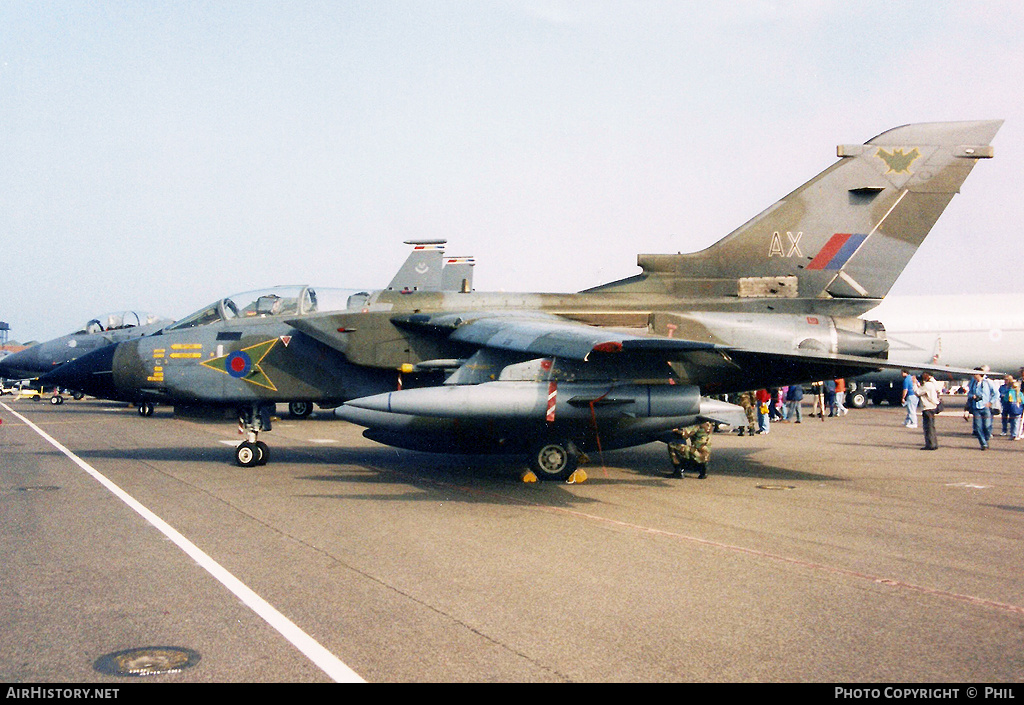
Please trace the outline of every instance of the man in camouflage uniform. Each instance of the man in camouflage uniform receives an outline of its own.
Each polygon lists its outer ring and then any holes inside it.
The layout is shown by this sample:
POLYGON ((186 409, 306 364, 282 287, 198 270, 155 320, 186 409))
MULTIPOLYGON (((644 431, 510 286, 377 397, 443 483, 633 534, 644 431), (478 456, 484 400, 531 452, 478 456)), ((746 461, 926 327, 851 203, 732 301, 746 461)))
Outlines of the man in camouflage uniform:
POLYGON ((758 419, 757 414, 759 405, 753 391, 749 391, 739 394, 737 402, 744 410, 748 421, 748 425, 746 429, 741 426, 738 430, 738 435, 744 435, 744 429, 751 436, 755 435, 757 428, 758 419))
POLYGON ((705 479, 707 464, 710 458, 710 443, 713 430, 713 424, 707 420, 699 424, 677 429, 672 431, 680 440, 667 443, 670 460, 674 469, 670 477, 682 478, 684 469, 699 472, 699 479, 705 479))

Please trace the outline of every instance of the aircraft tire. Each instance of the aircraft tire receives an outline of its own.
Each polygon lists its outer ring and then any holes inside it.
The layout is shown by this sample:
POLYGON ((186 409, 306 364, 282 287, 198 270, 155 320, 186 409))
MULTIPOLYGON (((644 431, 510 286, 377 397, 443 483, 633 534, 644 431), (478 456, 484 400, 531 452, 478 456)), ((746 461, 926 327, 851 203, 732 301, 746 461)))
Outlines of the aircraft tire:
POLYGON ((575 471, 578 465, 578 456, 569 442, 555 441, 547 441, 536 446, 535 450, 531 455, 531 467, 540 480, 564 481, 575 471))
POLYGON ((860 409, 868 405, 868 399, 866 393, 859 389, 847 394, 847 405, 851 408, 860 409))
POLYGON ((310 416, 313 411, 313 402, 297 401, 288 403, 289 416, 294 419, 304 419, 310 416))
POLYGON ((235 455, 236 463, 242 467, 253 467, 257 465, 264 454, 260 453, 259 449, 257 445, 248 441, 244 441, 235 448, 235 455))
POLYGON ((55 395, 51 396, 50 401, 51 405, 58 405, 62 403, 64 399, 60 396, 58 395, 55 395))
POLYGON ((138 404, 137 410, 139 415, 143 417, 151 417, 154 412, 154 406, 152 402, 147 401, 143 401, 138 404))
POLYGON ((258 455, 258 460, 255 465, 261 466, 266 465, 269 461, 270 454, 269 451, 269 447, 264 441, 257 441, 255 444, 258 455))

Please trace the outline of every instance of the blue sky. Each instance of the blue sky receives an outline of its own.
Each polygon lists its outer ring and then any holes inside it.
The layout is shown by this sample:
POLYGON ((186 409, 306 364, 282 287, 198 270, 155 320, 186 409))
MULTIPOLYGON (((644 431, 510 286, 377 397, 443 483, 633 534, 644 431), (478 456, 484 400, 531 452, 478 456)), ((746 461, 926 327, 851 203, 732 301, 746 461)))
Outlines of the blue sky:
POLYGON ((5 0, 0 6, 0 313, 15 340, 50 339, 107 310, 140 309, 178 318, 223 295, 282 283, 358 288, 385 286, 408 252, 403 239, 447 237, 449 254, 474 255, 479 290, 573 291, 637 273, 636 254, 698 250, 716 241, 834 161, 836 144, 863 142, 886 129, 909 122, 1002 118, 995 159, 980 163, 893 289, 894 294, 1024 292, 1020 165, 1024 140, 1024 6, 1017 2, 760 2, 720 3, 644 0, 378 0, 246 2, 28 2, 5 0), (988 263, 982 280, 961 264, 974 256, 988 263))

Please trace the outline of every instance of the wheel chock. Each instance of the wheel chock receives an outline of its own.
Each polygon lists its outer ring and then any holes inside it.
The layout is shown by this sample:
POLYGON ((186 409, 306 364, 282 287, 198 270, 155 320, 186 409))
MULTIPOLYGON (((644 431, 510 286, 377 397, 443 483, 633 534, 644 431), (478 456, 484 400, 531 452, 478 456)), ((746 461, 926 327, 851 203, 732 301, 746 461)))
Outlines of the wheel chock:
POLYGON ((566 484, 582 484, 587 480, 587 476, 586 472, 582 469, 576 469, 566 480, 566 484))
POLYGON ((538 478, 535 473, 531 470, 527 470, 522 474, 521 479, 523 483, 538 483, 538 478))

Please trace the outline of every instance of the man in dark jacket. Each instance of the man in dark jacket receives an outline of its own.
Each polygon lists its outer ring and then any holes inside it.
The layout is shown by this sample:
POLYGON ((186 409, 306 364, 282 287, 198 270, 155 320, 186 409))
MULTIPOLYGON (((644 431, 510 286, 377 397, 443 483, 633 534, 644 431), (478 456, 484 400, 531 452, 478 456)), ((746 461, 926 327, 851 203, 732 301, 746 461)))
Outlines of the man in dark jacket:
POLYGON ((790 385, 787 392, 786 400, 788 407, 788 418, 796 423, 800 423, 802 418, 802 408, 803 390, 801 385, 798 384, 794 385, 790 385))

